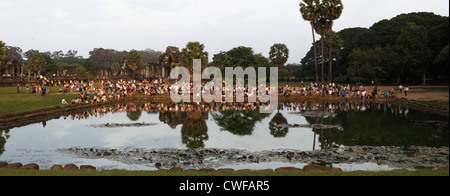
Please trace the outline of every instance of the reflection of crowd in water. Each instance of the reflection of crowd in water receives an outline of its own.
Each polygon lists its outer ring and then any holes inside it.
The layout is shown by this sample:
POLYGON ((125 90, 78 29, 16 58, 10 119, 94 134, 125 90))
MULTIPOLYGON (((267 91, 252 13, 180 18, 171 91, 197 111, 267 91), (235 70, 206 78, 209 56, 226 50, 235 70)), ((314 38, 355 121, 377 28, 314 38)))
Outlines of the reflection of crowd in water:
POLYGON ((87 119, 91 117, 101 117, 109 113, 117 113, 142 111, 150 113, 165 112, 198 112, 221 111, 235 110, 238 111, 252 111, 259 110, 259 106, 265 106, 265 104, 259 103, 232 103, 234 104, 226 103, 198 103, 200 104, 192 103, 189 104, 185 103, 142 103, 138 104, 134 103, 123 104, 125 103, 120 103, 112 105, 107 105, 89 109, 83 112, 70 115, 71 120, 78 119, 87 119))
MULTIPOLYGON (((109 113, 137 112, 136 111, 152 113, 163 112, 199 112, 222 111, 227 111, 231 110, 238 111, 257 111, 265 104, 255 103, 188 103, 190 104, 184 103, 142 103, 138 104, 134 103, 130 103, 126 104, 122 103, 111 105, 107 105, 89 109, 83 112, 70 115, 70 119, 87 119, 91 117, 101 117, 109 113)), ((329 112, 340 111, 379 111, 390 112, 395 115, 406 116, 409 114, 409 109, 406 107, 397 106, 390 103, 348 103, 350 102, 342 103, 326 103, 324 102, 310 103, 304 102, 306 103, 279 103, 278 110, 282 111, 303 112, 325 111, 329 112)))
POLYGON ((348 102, 336 103, 329 103, 321 102, 323 103, 316 102, 318 103, 280 103, 277 108, 282 111, 284 110, 291 111, 307 112, 312 111, 362 111, 360 112, 369 111, 379 111, 390 112, 393 114, 403 116, 401 115, 407 116, 409 113, 409 108, 396 105, 389 103, 352 103, 348 102))

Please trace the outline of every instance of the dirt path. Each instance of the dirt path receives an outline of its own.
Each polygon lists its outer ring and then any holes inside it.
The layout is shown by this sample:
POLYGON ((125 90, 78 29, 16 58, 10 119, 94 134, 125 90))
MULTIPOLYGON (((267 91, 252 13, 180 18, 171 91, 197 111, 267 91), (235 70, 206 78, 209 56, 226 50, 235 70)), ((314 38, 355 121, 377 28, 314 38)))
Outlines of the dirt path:
POLYGON ((404 98, 408 100, 421 101, 430 101, 449 102, 449 95, 448 86, 412 86, 414 87, 410 87, 410 91, 406 97, 404 93, 397 93, 395 96, 398 98, 404 98))

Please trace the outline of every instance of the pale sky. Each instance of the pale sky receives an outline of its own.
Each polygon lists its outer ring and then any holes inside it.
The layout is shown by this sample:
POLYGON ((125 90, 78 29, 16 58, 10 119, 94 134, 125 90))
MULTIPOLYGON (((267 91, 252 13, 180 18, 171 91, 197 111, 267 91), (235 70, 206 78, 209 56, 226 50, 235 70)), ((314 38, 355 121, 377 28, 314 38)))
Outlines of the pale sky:
MULTIPOLYGON (((167 46, 185 47, 186 43, 190 41, 198 41, 204 44, 206 49, 210 54, 210 58, 221 51, 227 51, 235 47, 242 46, 252 47, 256 53, 261 53, 267 57, 271 46, 276 43, 285 43, 290 50, 290 57, 287 63, 298 63, 306 54, 312 45, 312 35, 309 23, 302 19, 299 10, 299 4, 301 0, 38 0, 0 0, 0 39, 8 45, 21 47, 24 52, 30 49, 37 49, 43 52, 62 50, 66 52, 70 50, 78 50, 78 54, 88 59, 90 50, 100 47, 128 51, 132 49, 143 50, 149 48, 159 51, 165 51, 167 46)), ((368 27, 383 19, 390 19, 402 13, 419 12, 433 12, 438 15, 449 16, 449 0, 342 0, 344 7, 343 15, 335 23, 334 31, 355 27, 368 27)))

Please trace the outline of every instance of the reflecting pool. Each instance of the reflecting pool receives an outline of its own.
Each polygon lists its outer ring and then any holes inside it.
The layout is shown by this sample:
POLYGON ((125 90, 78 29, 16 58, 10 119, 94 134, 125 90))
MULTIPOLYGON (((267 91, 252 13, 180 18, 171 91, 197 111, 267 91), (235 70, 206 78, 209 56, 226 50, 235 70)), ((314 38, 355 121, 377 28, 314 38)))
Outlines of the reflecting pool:
MULTIPOLYGON (((182 104, 132 103, 112 105, 89 109, 62 116, 58 119, 47 120, 14 128, 0 130, 0 162, 36 163, 43 169, 47 169, 56 164, 92 165, 100 169, 154 170, 158 168, 169 168, 173 166, 180 166, 184 168, 211 168, 262 169, 289 166, 301 167, 312 162, 327 164, 329 160, 313 153, 338 154, 333 160, 344 159, 346 161, 329 161, 345 170, 386 170, 403 167, 398 164, 391 164, 389 156, 379 156, 380 152, 389 147, 389 151, 384 154, 403 154, 407 157, 411 157, 408 151, 420 151, 415 156, 423 160, 429 158, 448 166, 449 128, 448 117, 437 115, 387 103, 305 103, 280 103, 277 112, 270 114, 259 113, 255 104, 182 104), (375 158, 368 158, 367 153, 373 153, 375 158), (345 152, 352 153, 344 156, 345 152)), ((405 160, 395 160, 395 162, 405 162, 405 160)))

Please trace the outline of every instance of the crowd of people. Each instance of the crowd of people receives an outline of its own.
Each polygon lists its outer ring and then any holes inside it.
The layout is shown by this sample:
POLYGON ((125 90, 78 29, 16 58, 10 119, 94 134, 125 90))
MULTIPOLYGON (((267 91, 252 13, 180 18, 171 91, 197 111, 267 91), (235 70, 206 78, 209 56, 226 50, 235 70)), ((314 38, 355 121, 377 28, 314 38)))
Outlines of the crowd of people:
POLYGON ((363 100, 367 99, 388 98, 392 98, 394 94, 400 92, 405 91, 405 95, 406 97, 409 90, 409 87, 404 88, 401 84, 399 87, 392 87, 389 91, 388 89, 382 90, 378 88, 378 86, 373 87, 370 91, 365 88, 361 85, 344 85, 332 83, 326 84, 325 85, 311 82, 310 85, 305 85, 302 81, 300 87, 290 87, 288 84, 284 87, 279 87, 279 94, 286 96, 294 96, 317 97, 340 98, 347 100, 346 101, 350 100, 359 99, 363 100))
MULTIPOLYGON (((163 85, 156 81, 150 82, 145 80, 139 83, 135 80, 122 80, 118 81, 104 80, 93 81, 73 80, 64 81, 58 80, 49 80, 44 77, 33 85, 26 84, 25 86, 27 94, 31 93, 45 97, 50 91, 50 87, 56 87, 58 93, 69 94, 79 94, 80 96, 70 101, 71 104, 90 103, 95 103, 106 102, 109 100, 115 100, 135 94, 156 95, 160 95, 168 93, 169 90, 166 85, 163 85)), ((68 100, 63 99, 61 103, 65 105, 69 104, 68 100)), ((17 84, 17 92, 20 93, 20 86, 17 84)))
MULTIPOLYGON (((50 80, 44 77, 40 79, 38 85, 26 85, 26 89, 27 93, 39 94, 43 97, 50 92, 50 87, 57 87, 59 93, 78 93, 80 97, 70 100, 63 99, 61 103, 65 105, 73 104, 106 102, 109 100, 116 100, 133 95, 138 94, 151 96, 160 95, 170 95, 172 90, 180 95, 192 95, 196 92, 208 92, 213 94, 215 86, 211 83, 204 85, 199 85, 195 86, 190 83, 184 83, 175 85, 162 83, 160 80, 149 81, 145 80, 141 82, 132 79, 115 81, 109 80, 100 80, 92 81, 74 80, 65 81, 57 80, 50 80)), ((391 98, 395 93, 404 92, 406 97, 409 91, 409 87, 400 86, 382 90, 377 87, 364 88, 362 85, 344 85, 332 83, 328 84, 324 84, 314 83, 306 84, 302 81, 299 86, 293 87, 287 85, 278 88, 278 95, 288 97, 294 96, 297 97, 320 98, 338 98, 346 101, 358 99, 364 100, 368 99, 373 100, 381 98, 391 98)), ((271 86, 250 87, 246 86, 244 87, 227 89, 225 81, 222 85, 222 96, 230 94, 243 94, 247 96, 256 95, 262 87, 267 95, 271 90, 271 86)), ((20 93, 20 86, 17 86, 18 93, 20 93)))

